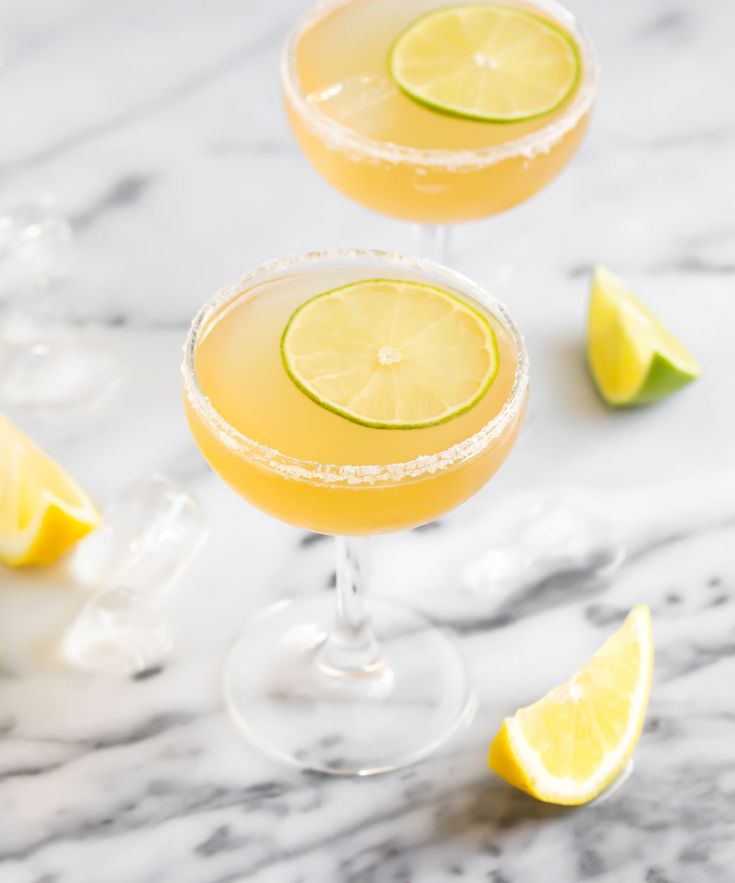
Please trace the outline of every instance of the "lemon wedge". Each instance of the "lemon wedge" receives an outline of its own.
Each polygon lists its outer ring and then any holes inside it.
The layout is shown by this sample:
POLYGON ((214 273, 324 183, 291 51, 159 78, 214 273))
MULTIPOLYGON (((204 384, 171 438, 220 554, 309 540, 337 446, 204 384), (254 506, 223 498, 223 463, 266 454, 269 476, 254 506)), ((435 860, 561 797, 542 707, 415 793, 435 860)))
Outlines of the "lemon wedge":
POLYGON ((647 606, 640 605, 633 608, 620 628, 599 649, 587 666, 578 671, 570 681, 554 688, 537 702, 517 711, 513 717, 506 718, 490 749, 489 766, 512 785, 545 802, 568 805, 584 804, 600 794, 623 770, 640 737, 648 704, 653 666, 653 644, 650 613, 647 606))
POLYGON ((61 467, 52 460, 26 436, 4 415, 0 414, 0 562, 12 566, 50 563, 58 559, 76 542, 95 528, 99 522, 98 510, 88 496, 61 467))
POLYGON ((499 358, 495 334, 486 316, 453 294, 433 286, 407 280, 371 279, 353 283, 318 295, 303 303, 290 318, 281 340, 282 360, 287 373, 300 389, 321 406, 359 424, 380 429, 414 429, 445 422, 471 409, 483 396, 497 375, 499 358))

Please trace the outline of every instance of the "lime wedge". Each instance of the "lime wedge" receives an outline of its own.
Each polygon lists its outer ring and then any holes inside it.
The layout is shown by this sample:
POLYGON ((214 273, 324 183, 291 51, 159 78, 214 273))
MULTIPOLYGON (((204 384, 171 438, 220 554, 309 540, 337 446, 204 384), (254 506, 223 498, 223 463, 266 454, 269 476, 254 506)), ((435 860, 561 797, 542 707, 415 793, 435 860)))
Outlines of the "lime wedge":
POLYGON ((620 406, 651 403, 666 397, 702 374, 700 366, 690 353, 632 293, 621 280, 604 268, 598 267, 594 272, 590 296, 588 320, 588 357, 593 377, 603 398, 611 405, 620 406))
POLYGON ((404 280, 372 279, 349 284, 313 297, 298 308, 291 317, 281 339, 283 366, 296 385, 319 405, 358 424, 385 429, 412 429, 443 423, 469 410, 482 398, 497 374, 499 359, 494 331, 485 316, 452 294, 429 285, 404 280))
POLYGON ((573 91, 579 79, 581 65, 579 51, 573 39, 555 24, 523 9, 494 4, 456 5, 428 13, 411 24, 395 41, 389 55, 389 70, 399 88, 412 99, 442 113, 481 121, 501 123, 522 121, 547 114, 560 106, 573 91))

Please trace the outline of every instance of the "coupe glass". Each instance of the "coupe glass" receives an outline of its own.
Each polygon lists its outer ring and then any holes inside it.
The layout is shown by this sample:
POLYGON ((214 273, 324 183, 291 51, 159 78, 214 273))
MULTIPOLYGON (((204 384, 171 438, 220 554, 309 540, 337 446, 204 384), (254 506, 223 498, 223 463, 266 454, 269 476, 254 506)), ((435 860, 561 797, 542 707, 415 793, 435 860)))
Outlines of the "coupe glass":
POLYGON ((56 409, 88 405, 106 397, 116 389, 120 378, 117 364, 107 350, 89 344, 76 328, 65 306, 63 283, 69 272, 73 238, 71 224, 56 211, 52 197, 47 196, 11 199, 0 204, 0 403, 39 410, 56 409))
POLYGON ((382 65, 397 34, 413 20, 431 9, 453 5, 452 0, 369 0, 336 0, 319 3, 296 26, 287 39, 282 56, 282 81, 288 118, 301 149, 318 173, 349 198, 382 214, 414 222, 417 252, 447 265, 451 224, 491 216, 529 199, 557 176, 573 157, 585 134, 596 92, 598 71, 592 44, 572 15, 555 0, 508 0, 507 5, 533 11, 563 27, 578 44, 583 72, 572 96, 562 108, 536 120, 509 124, 460 120, 419 106, 399 91, 382 65), (366 72, 347 61, 352 73, 341 76, 335 58, 358 57, 366 72), (319 28, 329 19, 330 24, 320 36, 319 28), (348 26, 346 17, 352 13, 356 17, 348 26), (380 133, 391 130, 392 138, 380 133))
MULTIPOLYGON (((368 600, 370 535, 395 527, 413 527, 436 518, 479 490, 498 468, 513 445, 524 415, 528 382, 527 354, 522 339, 504 308, 482 288, 461 275, 426 260, 373 251, 331 251, 292 257, 262 266, 216 296, 196 315, 187 339, 182 371, 186 412, 193 435, 211 466, 231 487, 264 511, 302 528, 336 535, 336 593, 326 589, 305 600, 284 600, 254 618, 231 651, 224 671, 224 693, 230 714, 242 732, 262 751, 298 766, 326 773, 364 775, 396 769, 430 754, 470 717, 475 703, 465 667, 452 639, 422 614, 384 597, 368 600), (239 303, 267 299, 292 284, 316 293, 350 281, 378 278, 405 279, 436 285, 489 312, 502 329, 511 352, 503 395, 492 418, 448 448, 403 461, 377 464, 316 462, 281 453, 265 438, 249 438, 217 412, 198 372, 198 350, 217 321, 225 321, 239 303)), ((232 379, 244 393, 262 383, 260 376, 248 377, 233 363, 232 379)), ((393 430, 367 429, 392 445, 393 430)), ((293 423, 293 438, 298 442, 300 425, 293 423)), ((279 392, 267 390, 274 403, 279 392)))

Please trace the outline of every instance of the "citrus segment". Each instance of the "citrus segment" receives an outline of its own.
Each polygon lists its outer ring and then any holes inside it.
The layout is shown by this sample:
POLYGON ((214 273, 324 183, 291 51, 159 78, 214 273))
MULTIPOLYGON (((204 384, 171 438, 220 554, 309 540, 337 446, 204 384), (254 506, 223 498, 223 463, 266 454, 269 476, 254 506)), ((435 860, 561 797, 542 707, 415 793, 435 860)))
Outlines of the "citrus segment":
POLYGON ((618 406, 649 403, 662 399, 701 375, 700 366, 692 355, 632 293, 619 278, 600 266, 594 272, 590 296, 588 322, 588 358, 593 377, 602 396, 609 404, 618 406))
POLYGON ((432 11, 414 22, 396 39, 389 57, 389 69, 398 87, 411 98, 440 112, 487 122, 516 122, 544 115, 559 107, 572 94, 580 75, 580 60, 578 48, 570 36, 555 24, 527 11, 497 4, 468 4, 432 11))
POLYGON ((296 310, 283 333, 281 348, 284 367, 293 381, 318 404, 354 422, 376 428, 411 429, 443 423, 470 409, 484 395, 495 377, 499 362, 495 336, 487 318, 456 296, 426 284, 402 280, 374 279, 354 283, 313 297, 296 310))
POLYGON ((640 736, 648 703, 653 665, 653 643, 649 607, 640 605, 633 608, 623 624, 571 680, 554 688, 537 702, 519 710, 513 717, 506 718, 490 749, 489 766, 511 784, 545 802, 570 805, 585 803, 600 794, 623 770, 640 736))
POLYGON ((4 416, 0 413, 0 561, 11 566, 51 563, 62 555, 76 542, 96 527, 99 521, 98 511, 87 495, 61 467, 52 460, 4 416))

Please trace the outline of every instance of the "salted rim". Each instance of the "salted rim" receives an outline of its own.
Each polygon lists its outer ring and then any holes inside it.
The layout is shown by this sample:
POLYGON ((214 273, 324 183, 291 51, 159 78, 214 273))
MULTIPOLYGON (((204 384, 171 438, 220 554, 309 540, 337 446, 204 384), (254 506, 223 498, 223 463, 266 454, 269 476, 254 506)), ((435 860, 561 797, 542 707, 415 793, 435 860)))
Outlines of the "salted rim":
MULTIPOLYGON (((547 151, 578 124, 580 120, 590 109, 596 95, 599 69, 591 40, 570 12, 555 0, 534 0, 533 8, 547 13, 572 34, 579 49, 582 65, 582 78, 566 111, 544 127, 515 139, 488 147, 458 150, 422 149, 375 140, 355 132, 328 116, 312 104, 303 92, 296 69, 296 47, 303 34, 336 9, 357 0, 322 0, 299 20, 286 39, 281 58, 281 76, 286 99, 296 110, 308 128, 330 148, 389 163, 439 168, 449 171, 488 166, 519 155, 528 158, 547 151)), ((527 4, 513 0, 502 0, 504 5, 528 8, 527 4)))
POLYGON ((287 478, 326 486, 390 485, 436 473, 464 462, 487 449, 518 416, 523 405, 528 384, 528 357, 523 339, 504 307, 481 287, 460 274, 427 260, 378 250, 340 249, 298 254, 264 264, 244 276, 236 283, 223 289, 201 308, 193 320, 185 342, 182 375, 186 399, 206 428, 230 451, 287 478), (200 387, 196 374, 195 355, 200 334, 208 327, 209 321, 227 305, 267 279, 288 274, 321 263, 347 264, 379 261, 396 269, 430 274, 434 279, 457 290, 490 310, 503 324, 514 340, 518 358, 512 389, 501 410, 476 433, 440 452, 392 464, 362 465, 324 464, 291 456, 251 439, 229 424, 216 409, 200 387))

